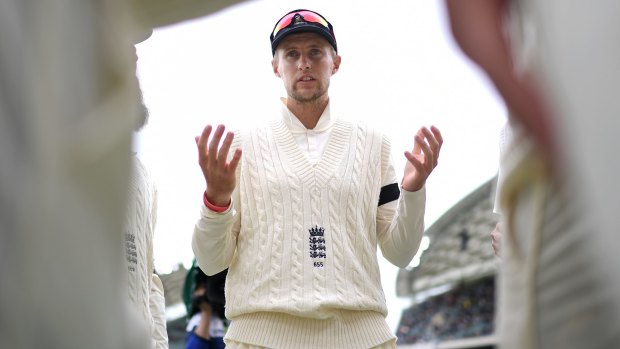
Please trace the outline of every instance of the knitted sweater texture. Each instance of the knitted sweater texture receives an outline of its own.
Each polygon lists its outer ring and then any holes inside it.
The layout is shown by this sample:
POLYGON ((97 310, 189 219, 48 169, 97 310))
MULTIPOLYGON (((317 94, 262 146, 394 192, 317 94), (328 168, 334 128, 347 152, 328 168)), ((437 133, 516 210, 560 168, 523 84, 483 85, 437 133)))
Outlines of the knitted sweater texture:
POLYGON ((423 230, 424 189, 414 193, 402 192, 398 208, 384 217, 377 217, 379 197, 386 183, 395 184, 394 170, 390 160, 390 143, 383 135, 368 128, 338 119, 334 124, 329 140, 319 162, 312 166, 281 119, 263 128, 236 135, 231 149, 242 147, 243 157, 237 171, 238 180, 230 209, 223 213, 215 213, 202 206, 202 216, 196 226, 192 244, 199 266, 209 275, 229 267, 226 289, 226 315, 233 321, 226 337, 237 341, 275 348, 368 348, 392 339, 393 335, 385 322, 387 312, 384 294, 381 285, 377 253, 378 244, 387 259, 401 267, 406 266, 417 251, 423 230))
POLYGON ((165 305, 163 284, 159 278, 154 272, 153 242, 157 213, 157 191, 145 167, 135 155, 133 161, 132 174, 130 178, 130 194, 124 233, 124 247, 126 259, 128 292, 130 303, 137 315, 143 322, 151 338, 151 348, 158 349, 168 349, 168 343, 165 318, 165 305))

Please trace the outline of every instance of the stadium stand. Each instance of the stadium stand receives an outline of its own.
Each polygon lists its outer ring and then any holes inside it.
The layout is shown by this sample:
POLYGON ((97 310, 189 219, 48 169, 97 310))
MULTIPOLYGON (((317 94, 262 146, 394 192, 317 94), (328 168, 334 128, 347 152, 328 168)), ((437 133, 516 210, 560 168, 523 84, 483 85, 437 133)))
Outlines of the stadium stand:
POLYGON ((495 344, 494 330, 495 302, 495 276, 498 260, 495 256, 490 241, 489 234, 494 227, 498 218, 492 211, 492 201, 495 178, 492 178, 455 205, 424 232, 430 241, 427 248, 422 255, 418 266, 400 270, 397 279, 397 296, 411 298, 413 304, 403 311, 397 331, 399 347, 410 349, 422 349, 433 348, 438 349, 493 348, 495 344))

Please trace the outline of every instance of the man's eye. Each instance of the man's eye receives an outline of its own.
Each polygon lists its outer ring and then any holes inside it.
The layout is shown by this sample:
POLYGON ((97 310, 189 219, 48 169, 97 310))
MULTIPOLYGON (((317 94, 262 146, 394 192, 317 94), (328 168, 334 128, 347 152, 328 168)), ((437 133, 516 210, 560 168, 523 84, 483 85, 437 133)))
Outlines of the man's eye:
POLYGON ((298 55, 299 54, 295 51, 290 51, 288 52, 287 53, 287 57, 297 57, 298 55))

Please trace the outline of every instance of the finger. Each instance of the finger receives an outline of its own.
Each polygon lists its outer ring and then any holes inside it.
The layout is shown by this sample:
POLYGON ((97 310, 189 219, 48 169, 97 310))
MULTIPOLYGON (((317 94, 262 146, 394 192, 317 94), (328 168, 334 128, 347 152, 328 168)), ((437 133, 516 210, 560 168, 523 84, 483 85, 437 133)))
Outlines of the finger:
POLYGON ((210 125, 206 125, 202 132, 197 144, 198 145, 199 155, 199 159, 200 163, 205 163, 207 159, 206 146, 208 140, 212 130, 212 126, 210 125))
POLYGON ((499 246, 496 244, 492 244, 492 245, 495 255, 499 256, 499 246))
POLYGON ((439 129, 435 126, 431 126, 431 131, 432 131, 440 146, 442 145, 444 140, 443 139, 442 135, 439 129))
POLYGON ((439 149, 439 142, 431 131, 425 127, 421 130, 434 153, 436 153, 439 149))
POLYGON ((218 160, 217 157, 217 153, 221 139, 222 135, 223 134, 225 129, 224 125, 219 124, 217 127, 209 144, 208 153, 208 160, 210 164, 216 164, 218 160))
POLYGON ((422 163, 417 159, 413 153, 406 151, 405 150, 404 154, 407 159, 418 172, 422 173, 426 172, 424 167, 422 163))
POLYGON ((428 142, 432 151, 432 161, 429 161, 430 164, 432 164, 432 168, 436 167, 438 163, 438 155, 440 150, 440 146, 439 142, 431 131, 429 131, 425 126, 422 130, 427 142, 428 142))
POLYGON ((197 139, 197 144, 199 148, 205 148, 207 141, 209 138, 212 130, 212 126, 208 124, 204 127, 202 132, 201 135, 196 137, 198 140, 197 139))
POLYGON ((421 150, 419 146, 416 141, 415 142, 416 137, 420 137, 423 135, 421 131, 422 130, 418 130, 418 131, 414 137, 414 143, 413 154, 417 154, 417 155, 421 154, 421 150))
POLYGON ((433 133, 439 145, 439 146, 435 154, 435 158, 436 162, 435 165, 437 165, 437 159, 438 161, 440 151, 444 141, 443 138, 443 137, 440 131, 437 127, 433 126, 431 126, 431 130, 433 133))
POLYGON ((418 144, 424 154, 424 163, 427 167, 429 173, 434 166, 435 161, 434 154, 428 144, 422 136, 416 135, 415 139, 417 144, 418 144))
POLYGON ((235 149, 235 151, 231 160, 228 166, 228 171, 232 173, 234 173, 235 172, 242 155, 242 151, 239 147, 238 149, 235 149))
POLYGON ((226 135, 218 153, 218 158, 223 160, 227 159, 229 150, 232 143, 232 141, 234 137, 234 133, 229 131, 226 135))

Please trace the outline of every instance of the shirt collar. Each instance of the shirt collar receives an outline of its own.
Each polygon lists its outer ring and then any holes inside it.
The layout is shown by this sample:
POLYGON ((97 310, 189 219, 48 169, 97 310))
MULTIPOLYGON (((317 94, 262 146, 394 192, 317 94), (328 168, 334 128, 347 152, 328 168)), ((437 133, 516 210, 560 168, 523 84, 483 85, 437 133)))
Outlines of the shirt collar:
MULTIPOLYGON (((293 133, 306 133, 308 130, 290 110, 286 106, 286 98, 281 98, 282 104, 282 112, 283 120, 288 129, 293 133)), ((330 110, 330 103, 329 101, 319 120, 313 131, 318 133, 323 132, 329 129, 334 123, 334 119, 331 115, 330 110)))

